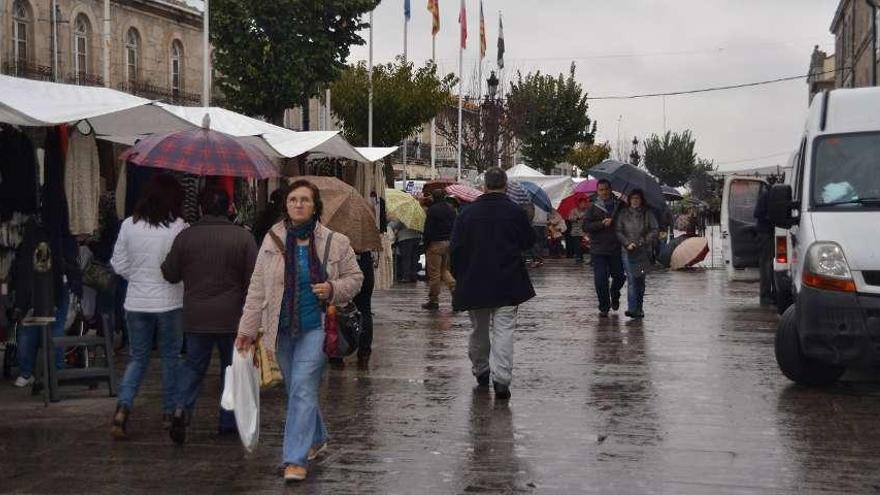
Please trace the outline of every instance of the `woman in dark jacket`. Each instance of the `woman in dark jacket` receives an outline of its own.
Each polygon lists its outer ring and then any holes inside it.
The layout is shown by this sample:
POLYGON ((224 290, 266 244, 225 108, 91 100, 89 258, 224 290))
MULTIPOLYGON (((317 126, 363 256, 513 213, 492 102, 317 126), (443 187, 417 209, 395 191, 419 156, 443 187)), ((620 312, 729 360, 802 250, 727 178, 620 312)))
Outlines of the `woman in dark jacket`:
POLYGON ((643 304, 646 282, 646 274, 650 261, 650 253, 658 234, 658 223, 654 214, 645 206, 644 195, 641 190, 635 189, 628 194, 628 207, 620 211, 616 220, 616 235, 622 247, 624 265, 627 277, 627 291, 628 309, 625 313, 628 317, 640 319, 644 317, 643 304))

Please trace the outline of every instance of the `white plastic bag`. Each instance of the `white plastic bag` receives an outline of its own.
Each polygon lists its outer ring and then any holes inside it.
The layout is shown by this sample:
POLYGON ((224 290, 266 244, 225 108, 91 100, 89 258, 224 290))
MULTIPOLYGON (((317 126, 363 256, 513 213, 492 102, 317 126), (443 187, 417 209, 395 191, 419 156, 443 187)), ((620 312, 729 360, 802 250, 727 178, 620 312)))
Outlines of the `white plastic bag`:
POLYGON ((221 398, 221 407, 225 410, 230 411, 234 411, 234 373, 231 364, 225 368, 224 387, 221 398))
POLYGON ((225 380, 224 389, 221 400, 221 405, 224 409, 234 411, 236 423, 243 446, 248 452, 252 452, 256 447, 259 439, 259 408, 260 375, 259 371, 254 365, 254 351, 252 349, 246 352, 234 351, 232 365, 225 370, 225 380))

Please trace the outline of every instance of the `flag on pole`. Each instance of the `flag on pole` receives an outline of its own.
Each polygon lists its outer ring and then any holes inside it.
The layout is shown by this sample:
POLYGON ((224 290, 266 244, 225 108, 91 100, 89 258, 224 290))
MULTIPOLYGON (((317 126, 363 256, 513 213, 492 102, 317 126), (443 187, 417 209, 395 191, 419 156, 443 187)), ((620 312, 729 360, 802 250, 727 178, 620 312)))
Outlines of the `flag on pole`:
POLYGON ((465 0, 461 0, 460 15, 459 14, 460 32, 460 45, 461 49, 467 49, 467 40, 468 36, 467 25, 467 18, 466 11, 465 0))
POLYGON ((410 0, 404 0, 404 13, 406 21, 409 21, 411 18, 411 4, 410 0))
POLYGON ((483 11, 483 4, 482 0, 480 2, 480 60, 484 59, 485 57, 487 45, 486 36, 485 21, 483 11))
POLYGON ((440 28, 439 0, 428 0, 428 10, 432 15, 432 35, 435 36, 439 32, 440 28))
POLYGON ((505 46, 503 28, 503 23, 500 13, 499 16, 499 34, 497 46, 498 55, 497 56, 497 64, 500 70, 504 68, 504 58, 505 46))

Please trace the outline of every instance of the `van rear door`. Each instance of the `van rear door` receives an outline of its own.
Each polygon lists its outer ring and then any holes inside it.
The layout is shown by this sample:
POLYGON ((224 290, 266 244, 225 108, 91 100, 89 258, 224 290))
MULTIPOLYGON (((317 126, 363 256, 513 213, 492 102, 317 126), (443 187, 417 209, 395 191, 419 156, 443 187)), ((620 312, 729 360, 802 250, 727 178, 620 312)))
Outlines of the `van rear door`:
POLYGON ((734 274, 739 270, 759 267, 761 248, 754 211, 759 198, 769 187, 766 181, 757 177, 730 176, 726 178, 724 186, 721 209, 721 220, 724 261, 729 273, 734 274))

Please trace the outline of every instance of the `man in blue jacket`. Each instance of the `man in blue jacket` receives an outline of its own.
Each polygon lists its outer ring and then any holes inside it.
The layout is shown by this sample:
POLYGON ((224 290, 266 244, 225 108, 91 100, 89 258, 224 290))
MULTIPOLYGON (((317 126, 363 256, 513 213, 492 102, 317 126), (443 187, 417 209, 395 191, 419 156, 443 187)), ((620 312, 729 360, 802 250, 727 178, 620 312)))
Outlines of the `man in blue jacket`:
POLYGON ((468 310, 473 327, 469 347, 472 370, 480 386, 487 387, 492 379, 497 400, 510 399, 510 386, 512 375, 514 332, 518 306, 532 298, 535 294, 521 253, 527 250, 534 244, 536 236, 524 210, 506 196, 507 176, 501 168, 493 167, 485 172, 485 193, 461 213, 455 223, 450 246, 452 269, 456 282, 452 305, 456 311, 468 310))

